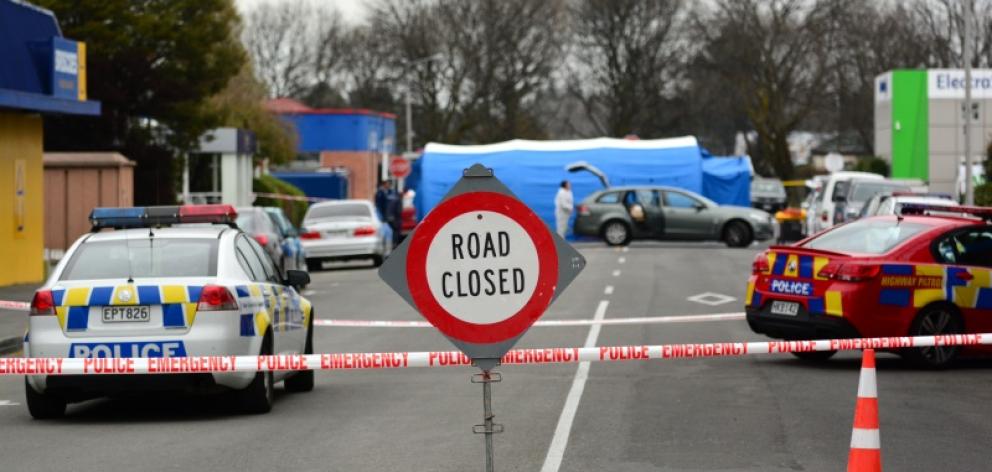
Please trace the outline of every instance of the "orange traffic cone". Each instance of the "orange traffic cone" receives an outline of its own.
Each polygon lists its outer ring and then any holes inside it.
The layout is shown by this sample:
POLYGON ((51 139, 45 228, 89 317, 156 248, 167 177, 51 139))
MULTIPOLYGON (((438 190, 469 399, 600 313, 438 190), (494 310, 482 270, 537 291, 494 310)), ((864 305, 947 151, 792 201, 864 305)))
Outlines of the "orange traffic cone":
POLYGON ((848 467, 848 472, 881 472, 881 461, 877 393, 875 361, 875 354, 873 349, 865 349, 863 355, 850 449, 848 467))

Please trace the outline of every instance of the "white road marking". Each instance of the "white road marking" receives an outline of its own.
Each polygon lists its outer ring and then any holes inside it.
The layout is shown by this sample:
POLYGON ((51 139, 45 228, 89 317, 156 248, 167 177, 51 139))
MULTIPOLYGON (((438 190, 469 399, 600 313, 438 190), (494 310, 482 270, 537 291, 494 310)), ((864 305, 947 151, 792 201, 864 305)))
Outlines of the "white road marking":
POLYGON ((20 403, 9 400, 0 400, 0 406, 16 406, 20 405, 20 403))
MULTIPOLYGON (((665 324, 741 320, 745 319, 745 314, 740 312, 710 314, 615 318, 598 320, 592 319, 565 319, 539 320, 534 323, 534 327, 557 327, 603 325, 665 324)), ((427 328, 432 326, 426 321, 375 320, 341 319, 314 319, 314 325, 320 327, 347 327, 370 328, 427 328)))
POLYGON ((613 276, 616 277, 620 276, 621 272, 620 270, 614 270, 612 273, 613 276))
POLYGON ((624 264, 626 262, 626 258, 625 257, 621 257, 618 259, 618 263, 620 264, 624 264))
MULTIPOLYGON (((558 422, 542 468, 540 472, 557 472, 560 468, 572 426, 588 375, 590 363, 586 361, 580 363, 578 367, 558 422)), ((597 341, 601 325, 595 323, 590 329, 583 347, 594 347, 597 341)), ((608 300, 601 300, 597 308, 593 319, 597 321, 603 321, 609 302, 608 300)))
POLYGON ((698 303, 710 306, 716 306, 735 301, 736 298, 722 294, 711 292, 706 292, 687 297, 687 300, 698 303))
POLYGON ((605 287, 604 294, 607 295, 611 295, 614 291, 614 287, 611 285, 609 285, 605 287))
POLYGON ((629 251, 629 247, 624 246, 621 251, 623 252, 627 252, 629 251))
POLYGON ((315 291, 310 289, 306 289, 308 290, 304 290, 301 294, 304 296, 310 296, 318 292, 315 291))

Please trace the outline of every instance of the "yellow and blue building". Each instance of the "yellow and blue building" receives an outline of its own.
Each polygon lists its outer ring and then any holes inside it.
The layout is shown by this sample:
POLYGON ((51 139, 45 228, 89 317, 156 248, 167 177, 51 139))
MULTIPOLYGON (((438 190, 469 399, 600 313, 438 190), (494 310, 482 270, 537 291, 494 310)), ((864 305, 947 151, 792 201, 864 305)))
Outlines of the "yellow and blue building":
POLYGON ((43 127, 44 116, 53 114, 100 115, 101 104, 87 98, 86 52, 85 43, 70 40, 63 37, 56 18, 52 12, 21 1, 0 0, 0 262, 0 286, 21 283, 38 283, 44 278, 43 252, 44 248, 43 127))

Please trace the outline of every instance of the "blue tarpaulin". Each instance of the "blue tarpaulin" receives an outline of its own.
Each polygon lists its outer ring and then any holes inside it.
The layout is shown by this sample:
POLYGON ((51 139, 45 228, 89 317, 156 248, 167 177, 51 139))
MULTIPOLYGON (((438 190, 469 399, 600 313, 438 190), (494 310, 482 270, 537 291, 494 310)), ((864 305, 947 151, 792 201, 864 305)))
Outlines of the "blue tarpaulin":
POLYGON ((753 172, 749 156, 730 156, 728 157, 712 157, 704 158, 702 162, 703 178, 703 195, 723 205, 750 206, 750 184, 753 172))
POLYGON ((297 187, 308 197, 314 197, 334 199, 343 199, 348 197, 348 180, 347 176, 334 172, 273 172, 272 175, 297 187))
POLYGON ((460 177, 464 169, 477 162, 493 169, 498 178, 550 225, 554 225, 554 199, 560 183, 564 179, 571 181, 576 204, 591 193, 603 188, 598 179, 588 172, 569 173, 565 169, 566 165, 580 161, 584 161, 600 169, 608 176, 611 185, 663 185, 677 187, 704 194, 703 150, 694 137, 652 140, 629 140, 605 138, 568 141, 530 141, 516 140, 490 145, 462 146, 428 143, 422 158, 420 182, 416 184, 418 213, 421 217, 434 207, 460 177))

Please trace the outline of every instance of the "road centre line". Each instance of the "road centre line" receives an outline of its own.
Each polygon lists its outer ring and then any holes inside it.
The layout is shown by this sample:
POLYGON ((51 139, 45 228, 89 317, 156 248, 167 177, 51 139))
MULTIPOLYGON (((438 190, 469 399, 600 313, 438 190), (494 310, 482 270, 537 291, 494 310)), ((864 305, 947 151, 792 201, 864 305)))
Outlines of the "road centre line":
POLYGON ((618 263, 620 264, 624 264, 626 262, 626 258, 625 257, 621 257, 618 259, 618 263))
POLYGON ((620 276, 621 272, 620 270, 615 270, 612 272, 612 276, 616 277, 620 276))
MULTIPOLYGON (((741 320, 745 319, 745 314, 741 312, 725 313, 693 315, 638 317, 600 319, 568 319, 538 320, 533 324, 537 327, 556 327, 579 326, 610 325, 662 324, 741 320)), ((432 326, 426 321, 383 320, 331 319, 314 319, 314 325, 318 327, 344 327, 367 328, 427 328, 432 326)))
POLYGON ((604 292, 605 295, 610 295, 612 294, 614 290, 614 286, 610 285, 609 285, 605 287, 604 292))
MULTIPOLYGON (((587 360, 579 364, 552 439, 541 472, 557 472, 560 468, 572 426, 588 375, 590 364, 587 360)), ((600 332, 601 324, 597 323, 592 325, 586 339, 584 346, 588 348, 595 346, 600 332)), ((609 304, 609 300, 601 300, 595 312, 593 321, 603 321, 609 304)))

